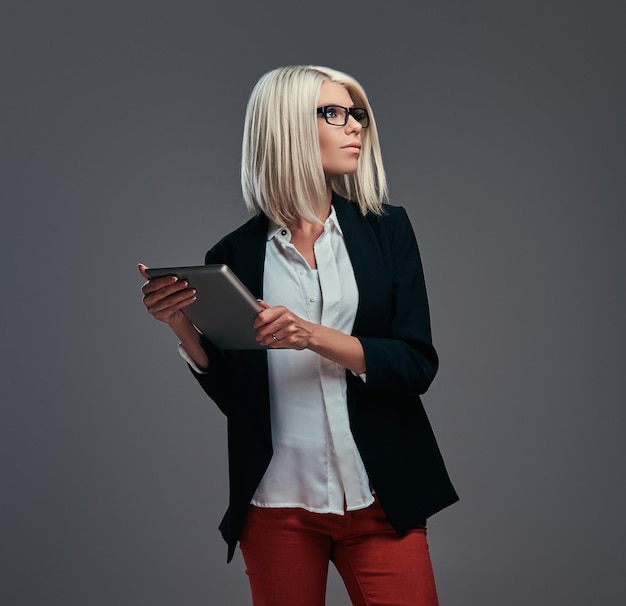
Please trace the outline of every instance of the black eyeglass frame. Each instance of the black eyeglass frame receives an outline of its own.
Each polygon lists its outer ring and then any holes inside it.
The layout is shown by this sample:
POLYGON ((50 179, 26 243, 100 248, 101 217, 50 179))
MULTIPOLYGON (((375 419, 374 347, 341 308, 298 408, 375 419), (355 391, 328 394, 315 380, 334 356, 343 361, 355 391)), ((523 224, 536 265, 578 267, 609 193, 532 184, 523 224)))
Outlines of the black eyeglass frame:
POLYGON ((317 108, 317 115, 322 116, 329 125, 333 126, 344 127, 348 122, 351 115, 363 128, 368 128, 370 123, 369 113, 368 113, 367 109, 359 107, 353 107, 349 108, 334 104, 323 106, 317 108), (343 124, 335 124, 331 123, 326 115, 327 110, 337 108, 345 111, 345 120, 343 124), (365 118, 365 125, 357 116, 354 112, 363 112, 362 116, 365 118))

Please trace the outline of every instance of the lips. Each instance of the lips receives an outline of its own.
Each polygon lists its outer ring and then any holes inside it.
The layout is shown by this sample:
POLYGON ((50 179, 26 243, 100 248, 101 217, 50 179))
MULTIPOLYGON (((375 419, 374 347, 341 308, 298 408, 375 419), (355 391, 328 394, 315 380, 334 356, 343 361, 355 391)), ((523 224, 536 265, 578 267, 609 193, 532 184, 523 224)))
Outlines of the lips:
POLYGON ((341 147, 343 148, 340 149, 356 150, 360 151, 361 149, 361 144, 358 142, 354 142, 341 147))

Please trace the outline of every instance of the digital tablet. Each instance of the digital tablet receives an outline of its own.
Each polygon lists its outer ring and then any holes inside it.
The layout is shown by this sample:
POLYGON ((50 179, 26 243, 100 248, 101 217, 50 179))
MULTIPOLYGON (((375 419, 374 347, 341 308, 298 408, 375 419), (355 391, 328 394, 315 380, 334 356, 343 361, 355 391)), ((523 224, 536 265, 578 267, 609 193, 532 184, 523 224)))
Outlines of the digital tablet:
POLYGON ((216 346, 223 349, 266 349, 256 342, 255 331, 252 326, 255 316, 263 309, 256 299, 226 264, 213 264, 200 266, 148 268, 146 271, 151 278, 172 275, 187 281, 190 287, 196 290, 196 301, 182 310, 194 325, 216 346))

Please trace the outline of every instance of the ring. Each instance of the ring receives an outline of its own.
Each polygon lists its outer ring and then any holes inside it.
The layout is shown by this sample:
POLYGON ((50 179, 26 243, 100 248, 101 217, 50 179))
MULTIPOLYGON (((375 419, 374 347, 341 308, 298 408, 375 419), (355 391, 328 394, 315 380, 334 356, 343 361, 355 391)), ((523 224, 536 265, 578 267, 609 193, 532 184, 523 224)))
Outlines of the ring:
POLYGON ((272 337, 275 342, 279 340, 278 339, 275 333, 272 333, 272 337))

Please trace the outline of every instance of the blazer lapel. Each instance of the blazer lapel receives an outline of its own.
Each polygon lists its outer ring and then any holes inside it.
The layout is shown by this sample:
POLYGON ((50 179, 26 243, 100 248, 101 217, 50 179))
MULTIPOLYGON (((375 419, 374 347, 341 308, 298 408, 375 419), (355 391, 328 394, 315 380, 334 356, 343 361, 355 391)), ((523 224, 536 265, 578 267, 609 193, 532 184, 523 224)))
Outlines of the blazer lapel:
POLYGON ((390 278, 390 268, 386 267, 377 232, 378 218, 371 216, 366 217, 362 215, 357 205, 333 193, 332 202, 342 229, 346 246, 353 268, 359 292, 359 301, 353 330, 353 334, 367 336, 376 332, 376 327, 381 323, 380 311, 388 306, 388 296, 391 291, 388 285, 390 278))

